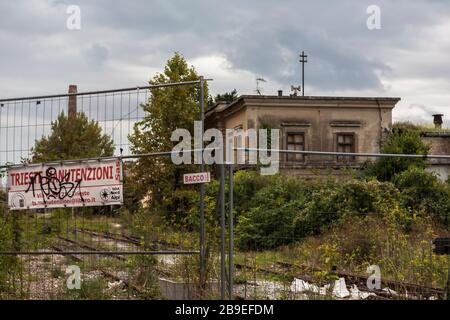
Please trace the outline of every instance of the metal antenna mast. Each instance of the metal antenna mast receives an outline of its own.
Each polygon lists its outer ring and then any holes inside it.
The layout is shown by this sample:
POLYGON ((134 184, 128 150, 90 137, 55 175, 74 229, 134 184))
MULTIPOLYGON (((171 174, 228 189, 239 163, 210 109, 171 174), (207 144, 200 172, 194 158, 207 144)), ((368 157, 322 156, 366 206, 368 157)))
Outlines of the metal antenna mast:
POLYGON ((303 97, 305 92, 304 79, 304 64, 308 62, 307 59, 307 54, 306 56, 303 50, 301 55, 300 56, 300 60, 298 61, 302 63, 302 95, 303 97))
POLYGON ((257 77, 256 80, 256 93, 259 95, 263 94, 262 93, 262 88, 260 88, 259 83, 260 82, 268 82, 262 77, 257 77))

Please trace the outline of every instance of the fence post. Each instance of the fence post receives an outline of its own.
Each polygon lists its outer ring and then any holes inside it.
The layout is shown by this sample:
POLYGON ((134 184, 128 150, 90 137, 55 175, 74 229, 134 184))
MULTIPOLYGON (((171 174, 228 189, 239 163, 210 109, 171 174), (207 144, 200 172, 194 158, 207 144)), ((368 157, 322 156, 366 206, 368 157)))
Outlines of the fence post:
POLYGON ((229 222, 229 262, 229 299, 233 301, 233 287, 234 283, 233 276, 233 253, 234 247, 233 249, 234 244, 233 225, 233 204, 234 200, 233 189, 233 166, 231 163, 229 166, 229 218, 228 216, 229 222))
POLYGON ((446 300, 450 300, 450 255, 447 256, 448 264, 447 278, 446 287, 446 300))
POLYGON ((224 164, 219 164, 220 170, 220 193, 219 197, 220 209, 221 243, 221 299, 223 300, 225 299, 226 283, 225 271, 226 265, 225 258, 225 171, 224 164))
MULTIPOLYGON (((204 209, 204 199, 205 189, 204 184, 200 184, 200 209, 199 207, 200 231, 200 284, 201 288, 204 288, 206 283, 206 270, 205 247, 205 232, 204 209)), ((200 108, 201 130, 202 137, 201 148, 201 158, 200 171, 204 173, 204 168, 203 149, 204 145, 203 143, 204 121, 204 77, 200 75, 200 108)))

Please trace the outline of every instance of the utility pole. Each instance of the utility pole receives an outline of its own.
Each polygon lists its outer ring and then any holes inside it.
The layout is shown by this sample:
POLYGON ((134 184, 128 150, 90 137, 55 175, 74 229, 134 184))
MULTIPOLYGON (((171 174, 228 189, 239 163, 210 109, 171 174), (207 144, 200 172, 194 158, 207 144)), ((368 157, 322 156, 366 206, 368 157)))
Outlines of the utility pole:
MULTIPOLYGON (((200 206, 199 210, 200 230, 200 284, 201 288, 204 288, 206 284, 206 266, 205 243, 205 230, 204 207, 204 202, 205 188, 203 182, 200 186, 200 206)), ((203 145, 204 122, 204 77, 200 75, 200 109, 201 131, 202 136, 201 149, 201 157, 200 172, 204 172, 205 167, 204 162, 203 155, 203 151, 204 143, 203 145)))
POLYGON ((229 288, 229 299, 233 301, 234 271, 233 256, 234 246, 233 223, 233 208, 234 204, 233 185, 233 165, 229 163, 229 217, 228 215, 229 223, 229 248, 228 246, 229 256, 228 260, 229 268, 228 266, 229 278, 228 282, 229 288))
POLYGON ((300 60, 298 61, 302 63, 302 95, 303 97, 305 92, 304 79, 304 64, 308 62, 307 59, 307 54, 306 56, 303 50, 301 55, 300 56, 300 60))
POLYGON ((226 275, 225 252, 226 248, 225 237, 225 164, 219 164, 220 176, 220 192, 219 197, 220 209, 221 243, 221 300, 225 300, 226 284, 226 275))

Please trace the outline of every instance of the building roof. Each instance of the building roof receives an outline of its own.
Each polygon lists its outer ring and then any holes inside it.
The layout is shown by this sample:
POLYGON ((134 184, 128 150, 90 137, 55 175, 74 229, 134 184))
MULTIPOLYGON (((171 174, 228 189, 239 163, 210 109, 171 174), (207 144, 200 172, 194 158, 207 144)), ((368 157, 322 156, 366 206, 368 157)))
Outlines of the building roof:
POLYGON ((289 96, 267 95, 242 95, 230 103, 222 102, 220 101, 205 111, 209 112, 217 108, 218 106, 222 106, 221 110, 215 110, 218 111, 222 111, 226 109, 230 108, 237 104, 239 104, 246 100, 248 101, 261 102, 276 101, 284 103, 291 102, 298 102, 296 103, 306 102, 304 103, 319 101, 334 101, 342 103, 345 102, 371 102, 375 104, 382 103, 384 102, 395 105, 402 98, 394 97, 354 97, 332 96, 289 96))

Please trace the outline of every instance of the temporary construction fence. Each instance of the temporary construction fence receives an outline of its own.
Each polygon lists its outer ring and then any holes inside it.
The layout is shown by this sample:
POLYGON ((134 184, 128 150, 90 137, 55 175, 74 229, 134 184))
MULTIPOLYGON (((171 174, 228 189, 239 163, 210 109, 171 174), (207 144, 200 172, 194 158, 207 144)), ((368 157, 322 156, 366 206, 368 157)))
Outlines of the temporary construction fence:
MULTIPOLYGON (((11 206, 15 200, 10 196, 1 205, 2 212, 1 241, 0 297, 4 299, 150 299, 165 298, 188 299, 199 298, 199 243, 198 230, 187 232, 170 228, 160 228, 155 225, 151 207, 131 215, 125 206, 115 204, 91 207, 86 201, 86 206, 56 205, 53 199, 60 199, 59 194, 55 197, 49 196, 47 204, 38 203, 37 208, 20 210, 8 209, 7 200, 11 206), (81 281, 81 285, 77 288, 77 281, 81 281)), ((38 185, 35 190, 37 198, 47 198, 46 191, 55 192, 65 192, 69 200, 81 198, 86 189, 81 188, 72 195, 70 189, 62 190, 64 182, 53 180, 52 176, 44 176, 39 179, 47 179, 50 186, 38 185)), ((125 166, 131 164, 125 160, 134 156, 128 156, 124 159, 115 157, 102 159, 88 159, 72 161, 63 161, 64 167, 74 163, 78 165, 96 166, 113 161, 123 161, 125 166)), ((167 157, 171 152, 144 156, 150 158, 167 157)), ((125 177, 121 185, 126 192, 130 188, 130 184, 125 177)), ((180 215, 187 214, 178 209, 171 212, 165 212, 166 215, 180 215)), ((40 165, 26 165, 29 171, 39 170, 40 165)), ((19 165, 7 167, 11 172, 24 167, 19 165)), ((57 163, 47 162, 46 166, 61 165, 61 161, 57 163)), ((25 199, 25 205, 32 203, 32 199, 25 199)), ((198 195, 197 187, 193 187, 193 192, 198 195)), ((31 188, 27 192, 32 193, 31 188)))
MULTIPOLYGON (((449 297, 450 259, 443 253, 449 250, 436 250, 436 238, 448 238, 450 234, 450 202, 448 184, 435 179, 421 181, 417 178, 430 179, 425 172, 418 170, 407 176, 397 172, 402 180, 395 183, 366 178, 364 170, 369 164, 355 161, 342 165, 337 162, 321 171, 301 164, 283 163, 286 154, 301 154, 306 157, 310 156, 332 158, 344 157, 363 158, 368 161, 379 159, 450 159, 450 155, 429 155, 327 152, 316 151, 268 150, 241 148, 244 152, 259 151, 280 152, 280 176, 264 176, 259 175, 259 168, 246 165, 236 168, 233 189, 242 192, 234 194, 234 215, 239 219, 235 226, 234 277, 234 295, 246 299, 445 299, 449 297), (293 176, 292 171, 303 169, 302 176, 293 176), (419 208, 414 205, 422 201, 425 205, 419 208), (432 199, 439 204, 426 201, 432 199)), ((386 167, 380 170, 394 170, 386 167)))
MULTIPOLYGON (((99 207, 91 207, 86 199, 74 207, 73 202, 61 200, 76 195, 77 185, 63 186, 64 177, 58 181, 51 181, 58 165, 91 164, 102 164, 108 161, 119 162, 126 171, 142 158, 167 158, 172 152, 137 155, 130 155, 128 137, 135 123, 145 116, 142 105, 147 102, 153 89, 183 86, 195 86, 199 88, 201 114, 203 115, 204 85, 207 80, 200 77, 198 81, 181 82, 130 88, 78 93, 73 91, 66 94, 0 100, 0 165, 5 186, 8 171, 17 170, 17 182, 27 180, 21 186, 29 189, 18 192, 21 196, 11 200, 4 191, 0 204, 2 219, 0 242, 0 299, 94 299, 155 298, 162 297, 187 299, 199 297, 199 291, 205 296, 208 288, 205 284, 203 202, 204 186, 192 186, 199 198, 198 219, 200 223, 197 230, 187 233, 176 231, 157 230, 146 214, 129 215, 119 203, 123 201, 105 203, 99 207), (36 164, 28 164, 35 141, 49 134, 52 122, 62 113, 82 112, 91 120, 98 122, 104 131, 112 137, 115 144, 115 156, 101 159, 68 159, 52 163, 47 161, 47 176, 32 175, 27 173, 36 164), (37 197, 43 197, 57 184, 58 189, 49 202, 41 201, 23 206, 35 185, 37 179, 48 181, 44 187, 41 182, 37 197), (8 209, 10 204, 24 210, 17 211, 8 209)), ((119 183, 126 193, 130 184, 126 175, 119 183)), ((189 170, 198 170, 189 165, 189 170)), ((113 196, 110 187, 108 196, 113 196)), ((89 174, 80 172, 80 176, 89 174)))
MULTIPOLYGON (((359 186, 356 179, 341 177, 335 182, 333 177, 301 178, 266 177, 267 181, 247 181, 262 185, 261 190, 254 189, 256 200, 233 190, 244 190, 237 169, 225 180, 225 166, 218 166, 215 176, 220 178, 220 183, 213 193, 219 200, 216 204, 216 229, 209 229, 214 236, 210 239, 208 273, 209 285, 201 297, 227 297, 231 290, 231 298, 255 299, 440 299, 446 296, 445 282, 448 271, 447 257, 435 255, 432 242, 436 235, 448 235, 448 225, 441 224, 441 229, 427 230, 435 225, 425 219, 413 227, 418 231, 416 239, 392 222, 388 213, 393 207, 383 212, 365 212, 363 203, 347 220, 348 225, 341 225, 343 233, 337 229, 316 239, 293 233, 284 218, 292 215, 292 206, 304 196, 317 201, 321 197, 324 202, 337 191, 366 192, 371 188, 388 196, 391 190, 384 185, 368 184, 362 189, 350 189, 359 186), (241 219, 237 225, 237 250, 234 249, 233 228, 233 213, 242 219, 242 206, 262 215, 253 222, 261 224, 250 228, 252 234, 248 238, 243 232, 241 219), (371 274, 364 271, 367 266, 379 266, 381 275, 379 288, 369 288, 371 274), (362 261, 354 260, 357 254, 363 255, 362 261), (290 192, 297 194, 296 198, 290 199, 290 192), (228 192, 229 203, 225 201, 228 192)), ((121 215, 114 209, 98 213, 94 209, 85 208, 76 212, 66 209, 28 211, 21 215, 7 214, 2 234, 12 239, 10 250, 1 252, 3 270, 2 289, 3 298, 83 299, 96 298, 120 299, 159 298, 161 293, 168 298, 199 298, 198 251, 191 250, 199 245, 196 233, 172 232, 165 228, 158 230, 148 215, 121 215), (77 283, 66 284, 79 269, 84 283, 79 290, 68 289, 77 283)), ((302 206, 309 208, 309 219, 335 217, 343 214, 338 207, 302 206)), ((168 157, 172 151, 153 154, 125 156, 122 161, 135 157, 168 157)), ((172 214, 184 215, 178 207, 172 214)), ((86 161, 106 161, 111 159, 87 159, 86 161)), ((251 178, 258 180, 258 170, 251 178)), ((293 151, 277 150, 280 154, 293 151)), ((380 158, 388 155, 372 155, 380 158)))
MULTIPOLYGON (((249 183, 260 178, 259 187, 252 189, 255 197, 242 193, 241 167, 220 165, 215 168, 212 190, 205 190, 205 185, 190 186, 198 197, 194 212, 195 222, 191 231, 158 225, 150 213, 158 208, 147 207, 145 211, 130 215, 120 206, 65 208, 43 207, 19 211, 9 210, 6 197, 1 200, 2 223, 0 237, 0 299, 145 299, 166 297, 177 299, 197 298, 290 299, 318 299, 327 298, 350 299, 439 299, 445 297, 448 268, 447 257, 434 254, 432 240, 438 236, 448 236, 448 224, 436 225, 425 219, 408 226, 419 230, 417 239, 411 237, 407 229, 399 228, 393 216, 387 213, 406 213, 405 208, 389 207, 383 211, 368 211, 364 191, 379 188, 380 194, 388 196, 390 191, 373 183, 354 190, 350 184, 347 190, 363 197, 351 216, 336 206, 322 207, 328 198, 338 204, 346 203, 347 198, 332 198, 347 181, 364 181, 357 178, 348 178, 359 173, 357 166, 341 166, 342 175, 334 182, 334 177, 321 174, 316 177, 295 178, 284 175, 267 178, 252 175, 249 183), (381 275, 379 288, 368 288, 369 279, 378 265, 381 275), (297 233, 290 224, 289 216, 302 228, 310 222, 311 233, 297 233), (245 230, 243 221, 251 217, 258 223, 245 230), (349 219, 336 230, 332 223, 338 219, 349 219), (314 225, 316 218, 331 229, 323 230, 314 225), (210 202, 204 202, 205 192, 209 192, 210 202), (204 214, 207 210, 209 224, 205 226, 204 214), (226 166, 229 174, 226 180, 226 166), (205 232, 208 227, 208 240, 205 232)), ((78 109, 100 123, 105 131, 113 136, 116 146, 115 156, 101 159, 66 159, 63 164, 120 161, 126 170, 141 159, 167 159, 173 152, 165 150, 157 153, 130 155, 127 136, 133 124, 144 116, 139 106, 151 93, 151 87, 30 98, 1 100, 0 144, 1 168, 12 170, 28 166, 20 163, 23 158, 29 158, 34 141, 49 132, 50 122, 76 96, 78 109)), ((450 159, 449 155, 417 155, 342 153, 313 151, 265 150, 282 154, 292 153, 322 157, 405 158, 437 158, 450 159)), ((189 217, 192 213, 190 206, 174 206, 168 215, 189 217)), ((192 173, 193 166, 179 166, 179 172, 192 173)), ((203 80, 169 85, 203 85, 203 80)), ((123 185, 125 196, 130 184, 125 174, 123 185)), ((449 212, 431 212, 439 216, 447 216, 449 212)), ((205 172, 205 166, 201 165, 198 171, 205 172)), ((251 165, 244 170, 253 171, 251 165)))

